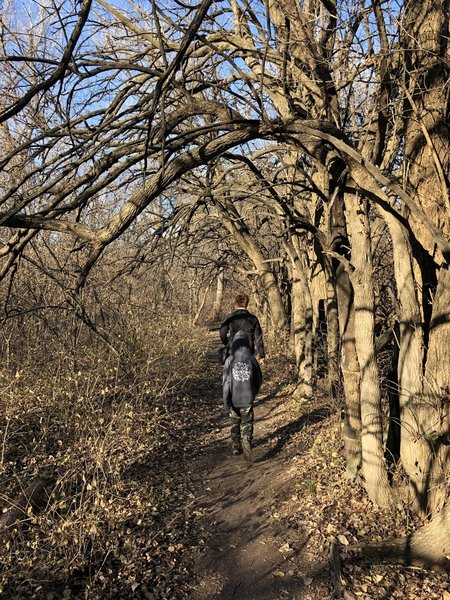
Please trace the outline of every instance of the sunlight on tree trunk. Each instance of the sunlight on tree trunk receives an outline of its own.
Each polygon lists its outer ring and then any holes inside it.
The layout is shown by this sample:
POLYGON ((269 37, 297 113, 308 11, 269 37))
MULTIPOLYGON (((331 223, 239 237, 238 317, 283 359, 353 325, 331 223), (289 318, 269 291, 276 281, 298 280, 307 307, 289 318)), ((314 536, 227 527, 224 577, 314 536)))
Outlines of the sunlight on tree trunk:
POLYGON ((381 395, 378 368, 375 355, 375 339, 374 332, 375 308, 372 284, 372 260, 366 203, 355 194, 344 194, 348 230, 351 246, 353 271, 350 276, 354 291, 355 323, 355 343, 360 371, 362 471, 364 476, 366 489, 371 499, 380 506, 387 506, 390 499, 390 492, 387 479, 384 456, 383 433, 381 409, 381 395))

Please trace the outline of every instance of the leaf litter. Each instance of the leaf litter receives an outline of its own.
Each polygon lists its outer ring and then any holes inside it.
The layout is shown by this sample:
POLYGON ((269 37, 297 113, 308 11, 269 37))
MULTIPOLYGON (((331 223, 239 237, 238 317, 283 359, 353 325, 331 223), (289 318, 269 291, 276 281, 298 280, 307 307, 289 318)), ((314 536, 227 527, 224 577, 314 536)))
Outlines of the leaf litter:
POLYGON ((292 398, 292 369, 288 361, 274 358, 265 365, 265 384, 256 408, 255 463, 251 468, 229 456, 226 424, 220 417, 220 367, 211 353, 198 358, 196 375, 186 380, 182 390, 166 395, 158 407, 133 400, 133 392, 100 393, 98 402, 87 408, 70 397, 72 421, 62 412, 64 401, 51 407, 54 417, 42 444, 46 416, 41 397, 31 410, 29 390, 22 405, 15 397, 15 414, 4 408, 9 420, 4 439, 13 431, 16 445, 5 452, 2 465, 3 507, 7 511, 17 492, 17 472, 32 478, 44 470, 57 477, 46 510, 28 515, 29 522, 2 545, 1 598, 145 598, 157 600, 246 597, 303 599, 332 598, 335 591, 329 560, 330 545, 337 540, 341 562, 340 584, 341 598, 369 600, 393 599, 442 600, 450 599, 450 586, 445 575, 390 565, 369 566, 351 559, 346 550, 352 544, 406 535, 417 523, 406 506, 400 503, 390 512, 372 506, 361 486, 346 480, 339 408, 323 392, 301 405, 292 398), (55 424, 64 420, 67 436, 72 422, 75 442, 70 446, 55 424), (263 568, 265 587, 250 578, 252 568, 263 568), (250 518, 255 544, 241 535, 250 518), (250 479, 252 498, 239 482, 243 472, 250 479), (87 414, 96 421, 96 433, 86 426, 87 414), (223 569, 224 555, 229 556, 231 568, 223 569), (226 525, 238 526, 237 532, 226 525))

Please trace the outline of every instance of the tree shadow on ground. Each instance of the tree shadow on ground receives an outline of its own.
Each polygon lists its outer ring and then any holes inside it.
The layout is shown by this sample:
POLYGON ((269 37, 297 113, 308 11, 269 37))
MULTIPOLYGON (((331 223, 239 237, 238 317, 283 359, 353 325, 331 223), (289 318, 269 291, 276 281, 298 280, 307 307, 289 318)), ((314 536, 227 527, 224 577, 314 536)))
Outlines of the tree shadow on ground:
POLYGON ((257 462, 262 462, 273 458, 278 455, 283 448, 290 439, 293 434, 310 425, 321 421, 329 417, 333 412, 330 407, 321 407, 311 411, 292 422, 279 428, 273 432, 256 441, 254 446, 259 446, 272 440, 276 440, 275 445, 266 452, 266 454, 259 458, 257 462))
POLYGON ((272 387, 269 392, 265 394, 261 394, 258 398, 256 404, 259 405, 263 405, 273 399, 277 397, 281 391, 285 388, 287 382, 282 381, 272 387))
MULTIPOLYGON (((334 597, 330 582, 330 573, 333 567, 328 560, 308 564, 303 562, 303 568, 301 573, 294 569, 289 569, 289 573, 285 572, 288 564, 292 565, 294 557, 287 561, 285 557, 281 556, 275 561, 264 564, 264 557, 254 556, 245 562, 239 561, 239 553, 231 551, 231 555, 228 556, 229 560, 219 563, 219 569, 216 571, 224 585, 211 596, 215 600, 256 600, 272 600, 280 598, 302 598, 306 594, 310 597, 311 589, 309 585, 314 581, 314 589, 320 587, 322 592, 328 589, 330 599, 334 597), (273 576, 281 570, 285 574, 281 577, 273 576), (255 567, 258 572, 258 578, 255 580, 255 567), (240 565, 236 569, 236 564, 240 565)), ((306 541, 297 548, 300 557, 306 546, 306 541)))

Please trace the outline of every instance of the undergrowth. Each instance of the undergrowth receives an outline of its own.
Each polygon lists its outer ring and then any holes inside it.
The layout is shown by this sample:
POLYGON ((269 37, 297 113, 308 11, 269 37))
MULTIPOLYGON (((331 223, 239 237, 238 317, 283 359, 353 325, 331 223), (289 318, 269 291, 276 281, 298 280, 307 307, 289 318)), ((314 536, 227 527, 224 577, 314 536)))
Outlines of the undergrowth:
MULTIPOLYGON (((29 507, 16 528, 1 532, 1 561, 0 586, 3 598, 107 598, 128 597, 157 598, 151 590, 158 589, 163 597, 177 597, 164 573, 179 561, 185 545, 183 515, 176 513, 181 500, 188 492, 185 481, 164 468, 169 454, 181 455, 177 464, 181 471, 189 436, 192 412, 189 405, 187 392, 202 385, 201 381, 205 347, 203 329, 190 326, 182 315, 155 315, 152 321, 134 328, 128 323, 121 333, 116 330, 114 350, 94 335, 79 336, 73 357, 55 340, 48 344, 46 354, 13 360, 0 373, 1 454, 0 463, 1 504, 5 514, 13 508, 22 491, 33 481, 42 481, 45 488, 45 501, 41 507, 29 507)), ((177 594, 184 589, 181 581, 177 594)))

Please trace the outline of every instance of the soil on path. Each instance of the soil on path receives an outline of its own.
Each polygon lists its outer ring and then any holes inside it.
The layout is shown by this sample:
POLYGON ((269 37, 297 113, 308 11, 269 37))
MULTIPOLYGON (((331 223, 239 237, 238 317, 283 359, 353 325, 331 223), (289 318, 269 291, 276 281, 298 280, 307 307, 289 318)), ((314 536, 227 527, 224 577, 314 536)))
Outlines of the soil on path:
MULTIPOLYGON (((301 442, 293 443, 292 435, 307 424, 324 418, 326 414, 318 409, 300 420, 293 410, 293 403, 285 396, 278 396, 274 384, 267 383, 255 405, 255 425, 253 463, 248 463, 242 455, 233 456, 230 449, 228 420, 224 419, 208 436, 203 454, 196 462, 194 469, 199 474, 198 491, 200 495, 192 508, 199 517, 199 526, 204 535, 195 564, 191 596, 193 600, 255 600, 332 598, 331 583, 328 564, 317 562, 317 557, 308 553, 308 533, 296 522, 291 524, 280 513, 281 504, 290 498, 298 502, 298 481, 296 477, 295 460, 307 449, 301 447, 301 442)), ((220 400, 216 400, 219 411, 220 400)))

